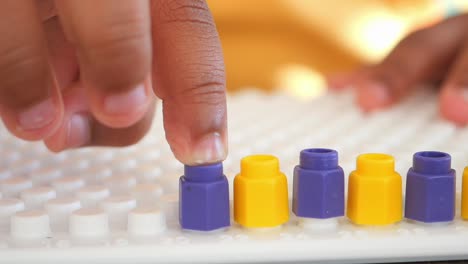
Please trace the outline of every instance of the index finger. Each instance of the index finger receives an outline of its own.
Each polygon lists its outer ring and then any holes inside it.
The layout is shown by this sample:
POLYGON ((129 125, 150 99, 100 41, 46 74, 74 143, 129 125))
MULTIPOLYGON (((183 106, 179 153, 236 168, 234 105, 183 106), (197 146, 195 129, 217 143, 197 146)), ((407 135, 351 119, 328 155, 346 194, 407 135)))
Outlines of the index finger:
POLYGON ((189 165, 216 162, 225 159, 227 151, 225 76, 223 57, 219 37, 211 14, 205 1, 183 0, 178 1, 164 0, 153 1, 151 6, 152 12, 153 64, 153 80, 155 92, 163 101, 164 124, 168 141, 176 157, 182 162, 189 165))

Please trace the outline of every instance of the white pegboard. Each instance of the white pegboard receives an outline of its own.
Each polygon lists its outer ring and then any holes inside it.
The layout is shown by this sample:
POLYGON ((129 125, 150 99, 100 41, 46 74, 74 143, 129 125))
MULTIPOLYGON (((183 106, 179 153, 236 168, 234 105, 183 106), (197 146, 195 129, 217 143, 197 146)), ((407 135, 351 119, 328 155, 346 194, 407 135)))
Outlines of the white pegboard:
MULTIPOLYGON (((468 258, 468 223, 461 220, 459 213, 460 199, 458 194, 456 221, 447 225, 424 225, 404 220, 398 224, 385 227, 357 227, 344 218, 339 219, 337 225, 318 222, 299 224, 293 213, 289 222, 280 228, 255 230, 244 229, 233 223, 229 229, 206 233, 197 233, 180 230, 177 219, 178 179, 184 169, 173 157, 164 138, 159 114, 155 124, 144 140, 137 145, 121 149, 107 148, 89 148, 51 155, 42 144, 22 142, 7 134, 5 128, 0 128, 0 192, 4 198, 0 202, 0 263, 167 263, 171 262, 202 263, 213 262, 236 263, 302 261, 322 263, 327 262, 370 262, 461 259, 468 258)), ((242 157, 255 153, 268 153, 279 157, 282 171, 288 176, 291 188, 292 169, 298 162, 300 149, 312 147, 326 147, 338 150, 341 165, 347 174, 354 169, 357 155, 366 152, 381 152, 395 155, 396 169, 404 177, 411 164, 413 152, 424 150, 439 150, 452 154, 452 167, 460 173, 468 161, 468 128, 459 128, 439 118, 435 95, 424 92, 408 99, 390 110, 366 115, 355 107, 350 94, 326 95, 312 101, 302 101, 279 94, 266 95, 252 90, 228 97, 230 147, 230 156, 224 163, 225 173, 229 180, 232 199, 232 181, 239 168, 239 162, 242 157)), ((459 176, 456 187, 459 193, 461 184, 459 176)))

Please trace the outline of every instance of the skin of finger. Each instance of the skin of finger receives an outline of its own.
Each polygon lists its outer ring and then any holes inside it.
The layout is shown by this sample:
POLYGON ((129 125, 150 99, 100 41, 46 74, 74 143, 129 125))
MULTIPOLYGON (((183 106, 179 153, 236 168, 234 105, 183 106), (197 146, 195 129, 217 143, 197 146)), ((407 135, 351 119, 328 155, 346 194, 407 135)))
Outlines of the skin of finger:
POLYGON ((347 73, 339 73, 328 76, 327 76, 326 80, 328 88, 332 90, 341 90, 346 88, 348 84, 352 83, 354 75, 355 74, 351 73, 345 72, 347 73))
MULTIPOLYGON (((44 30, 48 45, 49 60, 57 80, 60 89, 63 94, 68 94, 67 99, 63 98, 64 104, 64 116, 57 130, 51 135, 44 139, 44 142, 49 149, 56 152, 66 149, 66 140, 68 123, 70 118, 70 113, 78 111, 89 111, 86 95, 84 97, 84 89, 80 94, 75 91, 69 91, 73 83, 78 81, 79 75, 79 71, 78 64, 74 49, 71 43, 66 40, 58 17, 53 17, 43 21, 44 30), (74 100, 69 100, 71 96, 74 100)), ((48 6, 42 8, 44 14, 49 14, 53 1, 40 1, 48 6)))
POLYGON ((133 125, 127 128, 114 128, 108 127, 99 122, 92 116, 85 92, 81 84, 77 83, 73 83, 70 88, 66 88, 63 96, 66 111, 65 114, 64 121, 59 129, 51 136, 44 141, 45 145, 53 152, 59 152, 70 148, 67 144, 67 136, 70 133, 68 123, 73 114, 81 114, 89 117, 90 126, 91 132, 90 141, 82 146, 80 147, 95 146, 127 146, 135 144, 144 137, 150 128, 154 115, 156 102, 151 103, 150 109, 140 121, 133 125))
POLYGON ((71 87, 71 83, 78 81, 79 77, 79 71, 78 62, 76 56, 76 51, 71 43, 66 40, 63 30, 58 17, 54 17, 43 22, 44 31, 47 41, 48 47, 49 61, 51 65, 59 87, 62 90, 71 87))
POLYGON ((56 16, 56 12, 55 7, 54 0, 35 0, 36 5, 39 15, 41 21, 45 22, 50 19, 56 16))
POLYGON ((454 62, 446 79, 442 85, 442 89, 440 99, 440 112, 445 118, 463 126, 468 123, 468 78, 467 74, 468 68, 468 36, 464 40, 464 46, 459 52, 455 61, 454 62))
POLYGON ((64 107, 65 111, 63 121, 60 127, 54 134, 47 138, 44 142, 49 149, 55 152, 63 151, 72 147, 67 145, 67 137, 70 132, 69 122, 74 114, 78 114, 89 117, 90 125, 97 134, 91 133, 91 138, 90 142, 82 146, 83 147, 95 144, 104 146, 129 145, 139 140, 146 132, 149 128, 153 114, 153 109, 151 109, 142 120, 130 128, 124 133, 100 124, 92 115, 86 94, 83 86, 79 84, 79 78, 78 65, 73 46, 66 39, 57 18, 53 18, 44 22, 44 26, 48 42, 50 60, 59 84, 64 94, 64 107))
POLYGON ((45 139, 44 142, 48 149, 54 152, 58 152, 67 149, 67 144, 68 126, 71 116, 75 113, 85 113, 90 115, 90 109, 88 101, 84 90, 82 86, 77 83, 72 83, 69 87, 65 88, 63 94, 64 109, 65 109, 63 121, 60 126, 55 133, 45 139))
POLYGON ((105 0, 101 1, 85 0, 65 0, 55 2, 61 20, 68 40, 76 47, 80 70, 80 76, 88 94, 92 111, 95 117, 104 124, 111 127, 126 127, 133 124, 143 117, 152 101, 150 88, 146 83, 150 70, 152 53, 149 6, 148 0, 137 0, 133 1, 119 0, 105 0), (118 113, 111 113, 106 110, 106 99, 114 95, 121 95, 143 85, 146 96, 144 101, 137 104, 128 106, 125 110, 118 113))
POLYGON ((151 127, 152 122, 154 117, 156 105, 157 100, 153 100, 144 116, 136 123, 129 127, 123 128, 112 128, 96 122, 92 124, 92 138, 91 145, 96 146, 107 146, 120 147, 133 145, 139 142, 147 134, 151 127))
POLYGON ((59 127, 63 114, 63 106, 59 90, 47 59, 47 50, 42 28, 34 2, 30 1, 21 1, 7 0, 1 2, 0 13, 2 20, 0 24, 0 32, 2 32, 2 40, 0 44, 0 111, 3 121, 10 132, 23 139, 30 140, 40 140, 53 133, 59 127), (24 129, 19 123, 19 114, 50 97, 55 108, 53 119, 48 123, 40 127, 24 129))
POLYGON ((365 74, 368 67, 364 66, 362 66, 358 68, 350 71, 340 72, 328 75, 326 78, 327 84, 329 89, 334 90, 341 90, 346 88, 350 88, 356 81, 359 77, 365 74))
POLYGON ((443 86, 449 87, 466 88, 468 87, 468 75, 466 74, 468 69, 468 18, 465 28, 466 27, 467 31, 466 36, 463 40, 462 46, 459 50, 450 68, 446 78, 443 84, 443 86))
POLYGON ((224 159, 227 152, 227 145, 225 79, 224 63, 218 34, 213 19, 205 2, 184 0, 180 1, 161 0, 152 2, 151 8, 153 17, 152 27, 153 45, 153 81, 156 94, 163 100, 164 125, 167 139, 177 159, 186 164, 196 164, 194 154, 197 148, 197 143, 206 135, 213 134, 220 135, 223 151, 211 160, 203 160, 202 162, 214 162, 224 159))
POLYGON ((441 115, 445 118, 459 125, 464 125, 468 124, 468 95, 465 87, 462 91, 457 91, 459 88, 445 86, 441 92, 439 100, 439 104, 441 115))
POLYGON ((382 62, 372 67, 368 73, 357 80, 355 86, 358 87, 358 98, 360 105, 365 107, 371 104, 372 108, 378 108, 382 105, 386 106, 400 99, 416 88, 421 87, 417 84, 423 84, 440 78, 446 71, 458 49, 464 34, 464 28, 466 24, 466 16, 461 16, 456 18, 447 20, 428 28, 414 32, 402 40, 382 62), (377 103, 373 95, 369 93, 371 86, 377 83, 384 86, 388 89, 389 97, 388 102, 377 103))

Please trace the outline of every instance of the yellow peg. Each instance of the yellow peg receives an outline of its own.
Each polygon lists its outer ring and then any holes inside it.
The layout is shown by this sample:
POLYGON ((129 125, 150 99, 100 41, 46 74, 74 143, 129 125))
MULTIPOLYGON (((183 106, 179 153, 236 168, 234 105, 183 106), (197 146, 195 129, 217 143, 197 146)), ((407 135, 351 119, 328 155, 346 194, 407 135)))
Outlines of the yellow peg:
POLYGON ((468 167, 465 167, 463 174, 462 185, 462 205, 461 214, 463 219, 468 220, 468 167))
POLYGON ((278 226, 288 221, 289 217, 288 201, 287 182, 286 176, 279 170, 279 162, 276 157, 269 155, 254 155, 245 157, 241 161, 241 172, 234 178, 234 220, 241 225, 247 227, 271 227, 278 226))
POLYGON ((375 154, 363 154, 357 157, 357 169, 350 174, 348 185, 348 192, 347 215, 352 222, 361 225, 386 225, 398 222, 402 219, 402 182, 401 177, 394 169, 394 157, 384 154, 375 154))

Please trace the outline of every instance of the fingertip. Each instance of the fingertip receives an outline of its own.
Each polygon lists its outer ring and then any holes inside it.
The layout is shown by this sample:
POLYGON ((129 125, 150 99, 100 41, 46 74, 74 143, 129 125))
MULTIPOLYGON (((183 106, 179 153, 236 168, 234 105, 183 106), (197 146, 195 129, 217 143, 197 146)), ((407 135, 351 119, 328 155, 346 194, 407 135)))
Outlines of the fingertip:
POLYGON ((460 125, 464 125, 468 124, 468 88, 447 87, 442 88, 440 96, 440 106, 439 104, 441 114, 443 117, 460 125))
POLYGON ((222 136, 219 132, 214 132, 206 135, 202 137, 196 141, 191 152, 191 155, 187 157, 186 164, 192 165, 196 165, 212 163, 223 161, 227 155, 227 149, 226 138, 222 136))
POLYGON ((90 98, 92 112, 97 120, 103 124, 113 128, 123 128, 131 126, 141 120, 150 107, 151 103, 155 98, 152 93, 151 85, 147 82, 137 85, 133 88, 120 92, 114 92, 105 94, 96 89, 88 89, 88 95, 90 98))
POLYGON ((219 162, 221 162, 226 159, 228 151, 226 140, 226 136, 222 135, 218 132, 212 132, 203 136, 191 143, 188 147, 184 147, 177 144, 178 143, 170 144, 176 158, 184 164, 189 165, 194 165, 209 164, 219 162))
POLYGON ((14 135, 24 140, 33 141, 44 139, 54 133, 59 127, 63 118, 63 105, 61 99, 48 98, 41 102, 39 102, 25 109, 19 110, 2 109, 0 112, 3 121, 8 130, 14 135))
POLYGON ((65 120, 61 126, 51 137, 47 138, 44 142, 50 151, 59 152, 67 149, 71 149, 80 147, 88 145, 91 143, 91 118, 90 114, 86 113, 75 113, 65 120))
POLYGON ((85 139, 89 138, 88 135, 90 135, 92 127, 92 114, 90 111, 88 101, 86 97, 85 90, 81 83, 74 83, 69 87, 67 87, 62 95, 63 107, 64 105, 63 117, 58 128, 48 137, 43 140, 48 149, 54 152, 59 152, 67 149, 74 148, 88 144, 85 139), (82 139, 80 142, 77 138, 80 133, 82 139))
POLYGON ((58 153, 64 150, 65 150, 64 143, 63 144, 62 134, 59 128, 59 131, 58 131, 43 141, 44 145, 46 146, 48 150, 54 153, 58 153))
POLYGON ((352 73, 337 73, 326 76, 326 80, 328 88, 331 90, 342 90, 348 88, 352 85, 353 75, 352 73))
MULTIPOLYGON (((181 102, 168 100, 163 101, 164 126, 166 134, 166 138, 176 158, 185 165, 193 165, 208 164, 222 161, 226 158, 228 150, 227 137, 227 126, 226 107, 225 100, 212 100, 210 105, 208 100, 202 100, 201 103, 190 104, 190 101, 181 102)), ((196 100, 201 100, 201 97, 196 100)))
POLYGON ((356 98, 357 104, 365 111, 371 111, 387 107, 392 103, 392 100, 389 87, 381 83, 374 81, 363 81, 357 85, 356 98))

